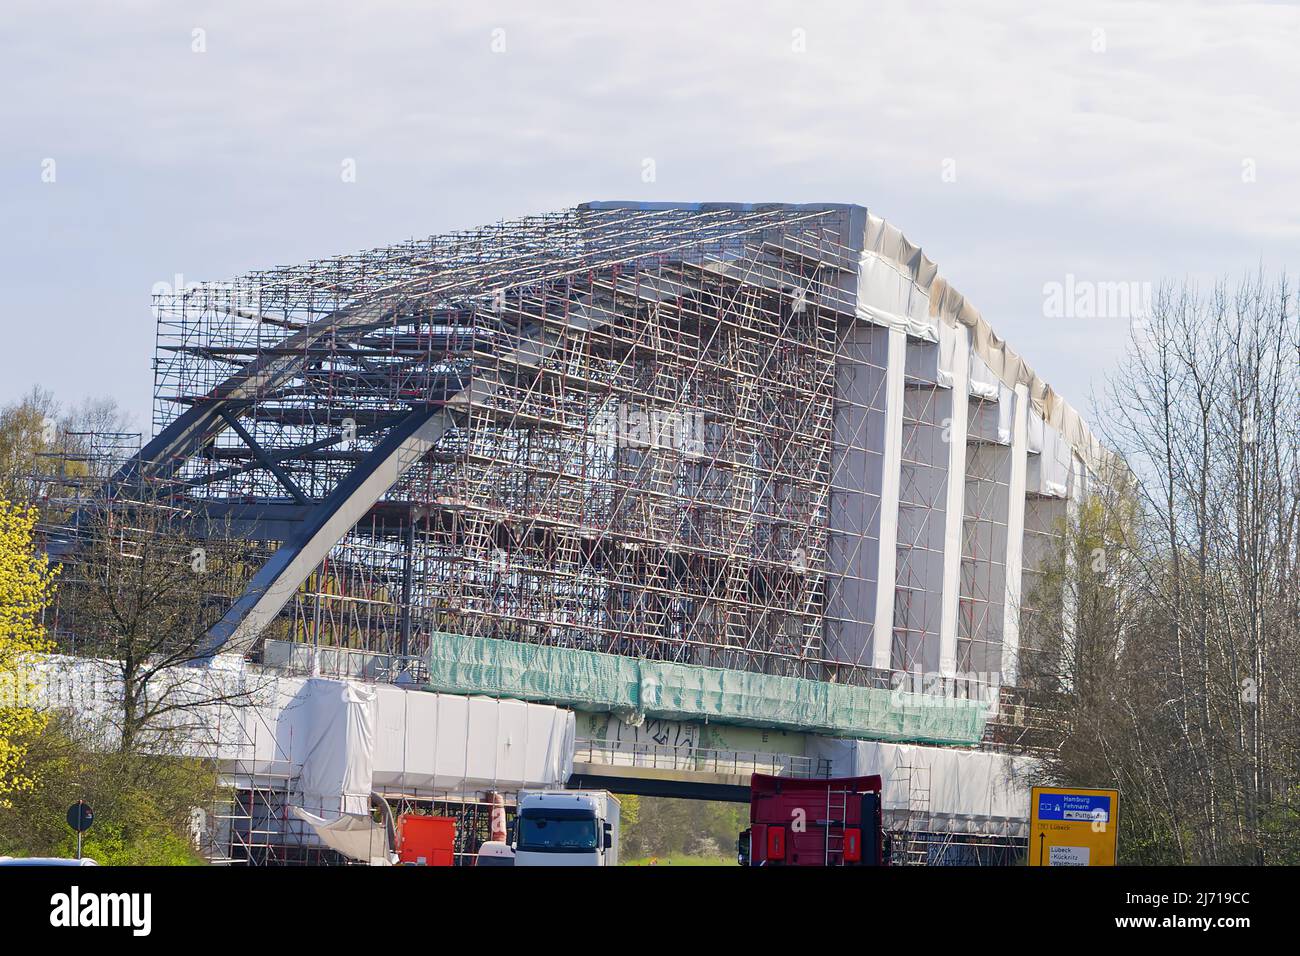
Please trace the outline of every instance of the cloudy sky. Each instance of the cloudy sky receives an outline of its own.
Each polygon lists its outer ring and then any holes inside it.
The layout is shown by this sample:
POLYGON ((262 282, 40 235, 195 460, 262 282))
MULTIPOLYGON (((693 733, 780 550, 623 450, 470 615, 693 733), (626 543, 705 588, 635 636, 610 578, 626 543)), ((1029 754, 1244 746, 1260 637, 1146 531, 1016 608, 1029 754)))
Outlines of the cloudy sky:
POLYGON ((877 2, 835 3, 385 2, 8 2, 0 28, 0 403, 41 384, 66 402, 112 393, 149 429, 154 284, 212 279, 598 199, 858 202, 898 224, 1056 389, 1082 408, 1128 340, 1126 317, 1060 318, 1044 307, 1047 283, 1147 282, 1300 266, 1300 8, 1280 3, 877 2))

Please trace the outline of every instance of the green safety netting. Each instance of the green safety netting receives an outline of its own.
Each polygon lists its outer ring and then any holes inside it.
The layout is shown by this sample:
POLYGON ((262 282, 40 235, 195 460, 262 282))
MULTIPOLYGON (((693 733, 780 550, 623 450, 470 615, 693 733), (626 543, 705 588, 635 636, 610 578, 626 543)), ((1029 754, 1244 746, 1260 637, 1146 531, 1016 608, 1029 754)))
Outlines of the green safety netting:
POLYGON ((618 711, 676 720, 709 720, 845 736, 915 742, 975 744, 982 738, 989 710, 982 702, 635 658, 597 652, 435 632, 430 640, 428 689, 459 694, 483 694, 552 703, 587 711, 618 711))

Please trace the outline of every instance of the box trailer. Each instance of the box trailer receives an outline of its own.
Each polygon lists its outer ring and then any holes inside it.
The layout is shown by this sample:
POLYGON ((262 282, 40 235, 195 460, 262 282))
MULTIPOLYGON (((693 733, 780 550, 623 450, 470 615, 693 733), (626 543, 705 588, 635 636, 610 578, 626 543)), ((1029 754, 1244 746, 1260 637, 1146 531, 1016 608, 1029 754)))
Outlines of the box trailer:
POLYGON ((745 866, 879 866, 887 863, 881 806, 881 777, 877 775, 845 778, 804 779, 754 774, 751 779, 750 827, 739 835, 738 862, 745 866))

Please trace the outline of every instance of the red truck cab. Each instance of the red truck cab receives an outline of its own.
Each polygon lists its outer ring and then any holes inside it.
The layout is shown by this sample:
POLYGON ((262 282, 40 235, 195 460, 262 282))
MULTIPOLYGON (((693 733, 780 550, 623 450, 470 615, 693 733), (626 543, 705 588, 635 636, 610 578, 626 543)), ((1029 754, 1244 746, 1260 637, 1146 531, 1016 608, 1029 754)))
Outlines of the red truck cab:
POLYGON ((881 804, 882 779, 879 775, 845 778, 802 779, 754 774, 751 779, 750 828, 742 832, 738 843, 738 862, 748 866, 878 866, 886 864, 881 804))

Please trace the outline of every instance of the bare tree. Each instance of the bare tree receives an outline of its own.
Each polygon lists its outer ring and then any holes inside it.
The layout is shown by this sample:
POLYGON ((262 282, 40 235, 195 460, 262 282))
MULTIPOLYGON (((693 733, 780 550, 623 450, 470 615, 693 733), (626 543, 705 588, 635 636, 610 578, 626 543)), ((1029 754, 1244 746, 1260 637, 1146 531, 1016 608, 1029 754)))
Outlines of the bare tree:
POLYGON ((38 474, 42 466, 39 456, 53 444, 58 406, 51 392, 36 387, 20 401, 0 408, 0 498, 14 502, 29 503, 40 495, 33 486, 33 476, 38 474))
POLYGON ((217 708, 252 704, 261 685, 248 670, 209 667, 203 639, 242 588, 253 568, 247 557, 251 546, 200 514, 154 502, 116 502, 84 512, 75 548, 64 567, 57 631, 63 648, 92 663, 108 686, 104 697, 113 702, 101 714, 108 719, 120 750, 164 752, 179 746, 201 745, 217 708))
POLYGON ((1062 614, 1029 621, 1037 644, 1050 646, 1055 634, 1089 645, 1061 657, 1055 679, 1075 704, 1071 735, 1052 763, 1062 779, 1088 774, 1121 784, 1127 796, 1131 859, 1190 862, 1269 862, 1277 858, 1278 820, 1293 820, 1300 779, 1300 714, 1293 694, 1300 657, 1300 567, 1297 545, 1300 522, 1300 327, 1288 281, 1254 276, 1233 287, 1224 282, 1203 293, 1186 284, 1161 288, 1144 330, 1135 336, 1127 361, 1111 382, 1105 414, 1107 442, 1125 457, 1137 480, 1133 501, 1102 494, 1081 508, 1083 519, 1064 534, 1060 567, 1044 578, 1066 597, 1038 596, 1036 600, 1062 614), (1124 524, 1129 559, 1117 592, 1087 581, 1081 554, 1070 565, 1065 553, 1094 543, 1098 528, 1114 528, 1124 524))
POLYGON ((101 480, 128 455, 138 450, 139 434, 131 432, 131 418, 113 398, 86 399, 66 411, 50 392, 37 386, 18 402, 0 408, 0 499, 40 505, 46 519, 65 517, 69 501, 76 498, 82 488, 101 480))

